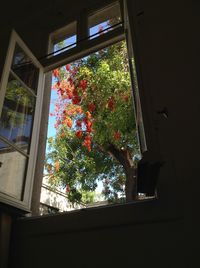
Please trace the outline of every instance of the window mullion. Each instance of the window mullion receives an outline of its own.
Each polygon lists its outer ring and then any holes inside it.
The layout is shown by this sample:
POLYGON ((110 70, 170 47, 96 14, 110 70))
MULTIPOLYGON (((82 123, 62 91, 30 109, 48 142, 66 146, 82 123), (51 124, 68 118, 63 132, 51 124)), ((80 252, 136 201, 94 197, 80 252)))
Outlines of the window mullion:
POLYGON ((84 8, 79 16, 77 22, 77 42, 82 41, 80 40, 85 40, 88 36, 88 21, 87 12, 84 8))
POLYGON ((34 97, 38 97, 37 96, 32 89, 25 84, 19 77, 16 73, 15 75, 15 73, 11 68, 10 70, 10 74, 11 73, 13 77, 14 75, 14 78, 20 82, 25 89, 26 87, 26 90, 30 92, 34 97))

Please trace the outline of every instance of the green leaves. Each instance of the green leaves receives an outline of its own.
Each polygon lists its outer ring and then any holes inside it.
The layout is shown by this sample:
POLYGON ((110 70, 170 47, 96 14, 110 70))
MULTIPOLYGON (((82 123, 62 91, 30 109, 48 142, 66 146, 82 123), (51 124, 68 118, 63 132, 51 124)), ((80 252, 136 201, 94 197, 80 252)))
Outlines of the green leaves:
POLYGON ((50 150, 47 156, 47 164, 54 166, 56 161, 59 161, 59 169, 53 168, 54 184, 68 185, 70 189, 68 197, 72 202, 79 201, 88 202, 95 199, 94 193, 99 181, 103 181, 103 189, 102 194, 109 200, 125 199, 125 185, 126 175, 134 160, 134 155, 139 152, 136 131, 136 126, 133 108, 133 103, 131 91, 131 85, 126 54, 126 45, 124 41, 102 50, 74 63, 67 67, 67 72, 64 68, 60 71, 59 84, 59 106, 60 122, 58 126, 56 137, 49 139, 50 150), (64 122, 69 122, 69 118, 73 123, 70 128, 64 122), (112 144, 114 154, 108 151, 112 144), (71 89, 72 99, 68 96, 71 89), (78 101, 73 102, 74 95, 78 101), (78 108, 80 112, 74 112, 78 108), (67 81, 71 81, 69 86, 67 81))

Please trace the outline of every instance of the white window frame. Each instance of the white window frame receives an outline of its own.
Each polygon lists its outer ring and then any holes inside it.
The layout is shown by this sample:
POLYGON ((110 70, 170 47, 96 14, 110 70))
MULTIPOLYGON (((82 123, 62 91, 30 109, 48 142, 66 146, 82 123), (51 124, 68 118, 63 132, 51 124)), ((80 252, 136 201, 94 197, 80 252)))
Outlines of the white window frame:
MULTIPOLYGON (((39 131, 41 118, 43 97, 44 77, 44 70, 42 66, 26 45, 16 32, 13 30, 11 34, 9 45, 2 75, 0 86, 0 116, 2 111, 8 80, 11 70, 11 66, 15 48, 16 44, 21 48, 32 61, 35 66, 39 69, 37 94, 36 99, 34 118, 32 130, 30 149, 27 168, 22 189, 22 200, 19 200, 10 195, 0 191, 0 202, 4 203, 25 211, 29 212, 30 210, 32 194, 32 190, 34 178, 34 174, 37 155, 38 142, 39 138, 39 131)), ((12 146, 20 153, 20 148, 19 150, 17 146, 13 145, 12 146)))

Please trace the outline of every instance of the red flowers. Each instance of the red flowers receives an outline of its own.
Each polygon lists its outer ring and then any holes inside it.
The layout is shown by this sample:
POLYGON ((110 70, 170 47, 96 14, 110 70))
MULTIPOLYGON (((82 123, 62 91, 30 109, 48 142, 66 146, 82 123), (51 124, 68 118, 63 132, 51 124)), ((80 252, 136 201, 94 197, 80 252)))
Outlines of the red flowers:
POLYGON ((93 125, 92 121, 91 121, 86 118, 84 118, 83 121, 85 123, 86 129, 87 132, 90 133, 92 132, 92 123, 93 125))
POLYGON ((75 98, 72 99, 72 104, 74 104, 75 105, 80 103, 81 102, 81 98, 77 95, 73 97, 75 98))
POLYGON ((121 137, 121 133, 118 131, 117 130, 114 134, 114 138, 115 140, 119 140, 121 137))
POLYGON ((65 66, 67 71, 70 71, 71 69, 70 64, 68 64, 65 66))
POLYGON ((70 192, 70 188, 69 185, 66 185, 66 193, 69 193, 70 192))
POLYGON ((59 69, 56 69, 54 70, 53 71, 54 78, 55 76, 57 78, 59 75, 59 69))
POLYGON ((87 87, 87 81, 85 80, 80 80, 79 85, 79 87, 83 90, 85 90, 87 87))
POLYGON ((81 120, 77 120, 76 122, 76 126, 79 127, 83 126, 82 125, 82 121, 81 120))
POLYGON ((96 107, 94 103, 89 103, 88 105, 88 109, 91 113, 95 111, 96 107))
POLYGON ((83 146, 87 147, 89 152, 91 151, 91 136, 89 135, 88 134, 85 138, 84 143, 83 141, 83 146))
POLYGON ((76 131, 75 135, 79 138, 81 138, 83 134, 81 130, 77 130, 79 131, 76 131))
POLYGON ((113 110, 114 108, 114 103, 115 105, 114 100, 113 98, 109 98, 107 105, 110 110, 113 110))

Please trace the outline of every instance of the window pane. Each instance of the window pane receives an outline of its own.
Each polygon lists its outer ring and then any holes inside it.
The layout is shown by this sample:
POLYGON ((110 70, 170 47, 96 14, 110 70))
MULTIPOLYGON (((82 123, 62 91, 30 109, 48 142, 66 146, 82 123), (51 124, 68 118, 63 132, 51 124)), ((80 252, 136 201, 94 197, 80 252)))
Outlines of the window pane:
POLYGON ((32 61, 18 45, 16 45, 14 54, 13 59, 12 65, 12 69, 25 84, 29 87, 35 91, 37 90, 39 74, 39 70, 32 62, 32 61))
POLYGON ((67 50, 72 48, 76 46, 77 38, 77 22, 75 21, 58 30, 51 35, 51 40, 52 42, 54 55, 56 55, 67 50))
POLYGON ((96 12, 90 16, 89 17, 88 21, 89 31, 89 36, 91 36, 91 39, 97 37, 101 34, 105 33, 109 30, 112 30, 117 27, 120 26, 121 19, 120 8, 119 3, 115 3, 102 9, 97 12, 96 12), (106 31, 104 30, 109 29, 106 31))
POLYGON ((8 83, 1 116, 0 121, 0 135, 12 142, 24 150, 28 151, 29 144, 30 144, 32 128, 33 119, 35 103, 35 97, 22 86, 19 81, 18 81, 10 75, 8 83))
POLYGON ((12 196, 20 200, 22 195, 24 180, 27 162, 27 158, 18 152, 13 148, 2 141, 0 139, 0 191, 7 194, 12 196))

